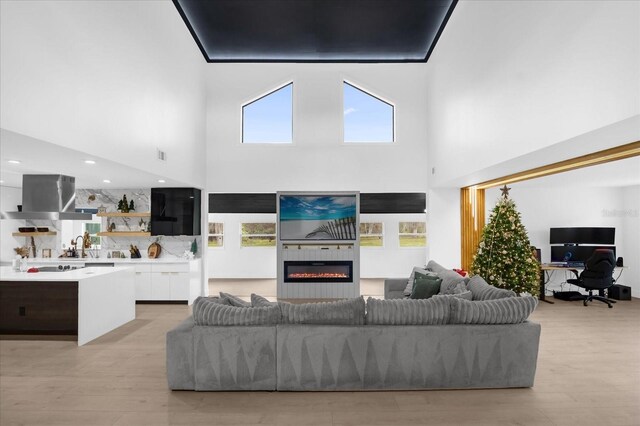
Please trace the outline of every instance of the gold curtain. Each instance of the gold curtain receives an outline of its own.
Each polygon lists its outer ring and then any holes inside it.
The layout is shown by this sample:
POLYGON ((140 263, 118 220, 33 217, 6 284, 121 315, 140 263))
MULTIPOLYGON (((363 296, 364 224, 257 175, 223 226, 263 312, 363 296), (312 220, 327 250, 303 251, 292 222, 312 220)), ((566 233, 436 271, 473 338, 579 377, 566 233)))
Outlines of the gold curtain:
POLYGON ((461 223, 461 259, 462 269, 469 271, 485 224, 485 190, 474 187, 462 187, 460 191, 461 223))

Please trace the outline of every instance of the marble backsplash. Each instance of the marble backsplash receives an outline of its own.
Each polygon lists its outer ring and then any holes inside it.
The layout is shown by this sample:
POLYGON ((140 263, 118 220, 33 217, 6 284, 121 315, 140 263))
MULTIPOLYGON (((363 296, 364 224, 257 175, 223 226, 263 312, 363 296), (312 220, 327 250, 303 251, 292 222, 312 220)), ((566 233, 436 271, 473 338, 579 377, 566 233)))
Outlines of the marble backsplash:
MULTIPOLYGON (((107 258, 114 252, 122 252, 126 258, 130 256, 129 246, 134 245, 140 250, 143 258, 147 258, 147 250, 150 244, 157 241, 162 247, 160 258, 182 257, 186 251, 190 251, 192 244, 195 238, 198 248, 196 257, 200 257, 203 249, 202 236, 194 236, 104 237, 100 238, 100 245, 86 250, 90 257, 107 258)), ((108 212, 116 212, 119 199, 126 195, 128 201, 134 200, 135 212, 150 212, 150 189, 77 189, 76 194, 76 209, 104 209, 108 212)), ((25 226, 46 227, 51 231, 57 232, 55 236, 42 236, 32 237, 36 248, 36 257, 43 257, 43 249, 51 249, 51 257, 58 257, 69 247, 71 239, 82 235, 86 221, 67 221, 25 220, 25 226)), ((146 230, 150 217, 118 218, 101 218, 94 215, 94 220, 87 222, 100 223, 101 232, 107 231, 109 225, 113 222, 116 231, 139 231, 142 225, 146 230)), ((15 237, 18 244, 31 248, 31 237, 15 237)), ((29 256, 34 257, 31 250, 29 256)), ((77 246, 80 247, 80 239, 77 246)))

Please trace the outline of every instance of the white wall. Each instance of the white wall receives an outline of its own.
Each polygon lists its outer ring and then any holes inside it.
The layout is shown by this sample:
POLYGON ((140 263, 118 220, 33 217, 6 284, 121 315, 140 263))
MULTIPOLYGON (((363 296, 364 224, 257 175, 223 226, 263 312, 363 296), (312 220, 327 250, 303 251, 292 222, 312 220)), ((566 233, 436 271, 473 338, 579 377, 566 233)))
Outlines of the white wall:
POLYGON ((171 1, 35 0, 34 1, 0 1, 0 92, 0 122, 4 129, 115 161, 191 185, 205 187, 205 96, 203 73, 206 63, 171 1), (156 161, 157 147, 167 152, 167 162, 156 161))
MULTIPOLYGON (((212 192, 253 192, 304 191, 425 192, 427 188, 427 154, 424 64, 371 65, 355 64, 212 64, 207 67, 208 98, 207 119, 207 191, 212 192), (288 146, 276 145, 242 145, 241 140, 241 108, 244 103, 290 80, 294 85, 294 143, 288 146), (346 79, 395 104, 396 143, 390 144, 343 144, 343 124, 342 81, 346 79)), ((225 236, 225 249, 209 249, 209 277, 276 277, 276 249, 239 248, 239 223, 244 215, 228 215, 224 230, 231 229, 233 239, 225 236)), ((361 248, 361 277, 408 276, 413 266, 425 264, 425 249, 398 248, 396 239, 388 238, 384 249, 361 248)), ((398 218, 380 214, 387 229, 394 229, 397 236, 398 218)))
MULTIPOLYGON (((427 262, 427 249, 423 247, 400 247, 398 234, 400 221, 417 222, 426 220, 426 214, 406 214, 402 215, 396 214, 363 214, 359 216, 361 222, 382 222, 384 234, 384 247, 360 247, 360 254, 361 278, 400 278, 409 276, 414 266, 424 266, 427 262)), ((427 222, 427 247, 430 229, 427 222)))
POLYGON ((354 190, 364 192, 425 192, 427 187, 426 91, 423 64, 211 64, 207 68, 208 95, 207 122, 208 156, 207 161, 207 190, 211 192, 250 192, 354 190), (396 142, 392 144, 343 144, 342 139, 343 123, 342 84, 344 78, 395 104, 396 124, 396 142), (294 143, 288 146, 241 144, 241 105, 289 81, 293 81, 294 111, 294 143))
MULTIPOLYGON (((429 166, 437 168, 435 175, 430 177, 430 186, 452 186, 457 178, 612 124, 640 114, 640 1, 542 1, 500 0, 496 1, 460 1, 427 64, 427 114, 429 150, 429 166)), ((638 140, 640 131, 636 126, 636 138, 622 142, 604 135, 598 141, 601 149, 638 140)), ((562 155, 570 157, 583 153, 581 145, 574 143, 564 149, 562 155)), ((540 164, 530 164, 526 169, 540 164)))
POLYGON ((457 188, 434 188, 429 190, 428 195, 428 235, 427 239, 428 249, 428 258, 436 261, 442 265, 449 268, 461 268, 461 236, 460 213, 459 202, 460 204, 460 190, 457 188))
POLYGON ((625 285, 631 287, 632 296, 640 298, 640 242, 639 238, 640 234, 640 185, 635 185, 622 188, 622 210, 615 209, 611 214, 620 216, 625 237, 624 243, 620 248, 620 256, 623 256, 625 265, 629 267, 618 281, 619 284, 625 285))
MULTIPOLYGON (((637 287, 633 272, 639 268, 638 255, 640 243, 638 237, 639 219, 637 215, 639 205, 638 196, 639 187, 583 187, 569 186, 564 188, 558 187, 534 187, 512 184, 510 194, 522 216, 522 221, 528 232, 531 244, 541 249, 543 263, 550 262, 549 229, 553 227, 616 227, 616 256, 623 256, 628 269, 619 283, 637 287)), ((496 202, 501 195, 499 188, 486 189, 486 217, 487 221, 496 202)), ((553 274, 552 279, 547 286, 548 291, 561 289, 561 284, 567 278, 576 278, 572 274, 559 271, 553 274)), ((640 289, 631 291, 637 298, 640 294, 640 289)), ((579 291, 575 286, 570 290, 579 291)), ((569 290, 566 284, 562 289, 569 290)))
MULTIPOLYGON (((5 265, 9 264, 16 254, 13 248, 25 245, 25 238, 21 237, 13 237, 11 234, 18 231, 18 227, 24 226, 24 220, 0 220, 0 264, 5 265)), ((2 185, 0 188, 0 211, 17 211, 17 205, 22 204, 22 192, 21 188, 10 187, 2 185)))
POLYGON ((222 222, 224 226, 224 232, 223 247, 207 248, 206 255, 208 259, 208 278, 276 278, 276 247, 241 247, 240 228, 242 222, 276 222, 276 214, 209 214, 209 222, 222 222))
MULTIPOLYGON (((240 247, 240 223, 245 222, 276 222, 276 214, 209 214, 209 222, 224 222, 224 247, 207 249, 209 278, 276 278, 276 247, 240 247)), ((425 221, 425 214, 403 215, 376 215, 364 214, 360 216, 360 222, 383 222, 384 232, 384 247, 360 247, 360 278, 371 278, 408 277, 413 267, 426 264, 426 248, 399 248, 398 231, 399 221, 425 221)), ((426 234, 429 235, 429 227, 426 234)))

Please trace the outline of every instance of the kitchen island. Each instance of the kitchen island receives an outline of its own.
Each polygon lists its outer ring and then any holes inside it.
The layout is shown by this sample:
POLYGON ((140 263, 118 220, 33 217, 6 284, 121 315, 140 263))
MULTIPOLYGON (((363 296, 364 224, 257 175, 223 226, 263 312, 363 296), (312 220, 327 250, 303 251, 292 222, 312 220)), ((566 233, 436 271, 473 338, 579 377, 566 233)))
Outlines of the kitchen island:
POLYGON ((83 345, 135 319, 135 297, 134 268, 117 266, 109 268, 90 267, 60 272, 44 272, 30 273, 13 271, 11 267, 0 267, 0 334, 47 335, 77 335, 78 345, 83 345))

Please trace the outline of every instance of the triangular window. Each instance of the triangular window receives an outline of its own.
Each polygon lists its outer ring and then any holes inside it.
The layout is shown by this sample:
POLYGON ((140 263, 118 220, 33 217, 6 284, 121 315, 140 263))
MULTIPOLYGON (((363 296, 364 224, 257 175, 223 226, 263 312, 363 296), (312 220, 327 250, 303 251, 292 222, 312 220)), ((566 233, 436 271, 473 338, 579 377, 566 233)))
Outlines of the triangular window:
POLYGON ((242 143, 292 143, 293 139, 292 134, 293 121, 292 114, 292 95, 293 83, 290 83, 246 104, 242 108, 242 143))
POLYGON ((369 143, 387 143, 394 142, 394 106, 387 102, 349 83, 343 82, 344 142, 351 143, 369 143))

